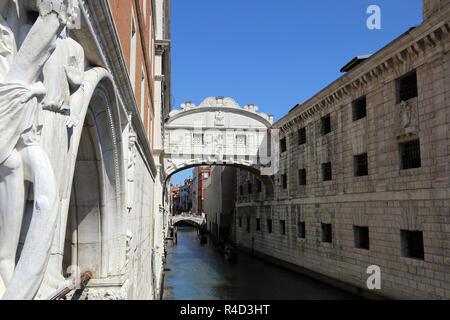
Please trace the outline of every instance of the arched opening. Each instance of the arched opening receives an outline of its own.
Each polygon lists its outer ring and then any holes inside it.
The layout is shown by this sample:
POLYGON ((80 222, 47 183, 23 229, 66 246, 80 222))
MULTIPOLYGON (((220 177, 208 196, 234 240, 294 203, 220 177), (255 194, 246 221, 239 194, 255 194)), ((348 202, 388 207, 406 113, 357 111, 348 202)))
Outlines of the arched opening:
POLYGON ((213 240, 221 242, 233 243, 238 221, 236 217, 236 203, 246 197, 250 193, 259 194, 261 203, 269 199, 273 193, 273 180, 268 176, 261 175, 259 169, 239 164, 205 164, 190 164, 169 174, 165 183, 170 185, 172 226, 174 227, 181 222, 185 224, 191 224, 196 219, 205 219, 201 222, 204 229, 211 235, 213 240), (248 178, 244 183, 238 180, 240 170, 247 171, 248 178))
POLYGON ((125 262, 125 250, 124 246, 126 235, 123 213, 124 209, 123 200, 124 184, 123 155, 121 141, 121 133, 120 118, 111 94, 101 83, 94 92, 88 108, 80 135, 70 196, 70 202, 64 239, 63 272, 65 276, 76 268, 79 272, 89 271, 93 272, 93 279, 104 279, 120 276, 125 262), (68 271, 69 265, 73 267, 68 271))
POLYGON ((92 271, 94 278, 100 278, 102 274, 102 238, 101 236, 102 230, 101 226, 102 214, 104 207, 101 195, 101 173, 99 151, 93 123, 91 118, 88 114, 83 127, 75 168, 66 233, 64 250, 63 267, 63 271, 70 273, 69 266, 78 266, 81 272, 92 271))

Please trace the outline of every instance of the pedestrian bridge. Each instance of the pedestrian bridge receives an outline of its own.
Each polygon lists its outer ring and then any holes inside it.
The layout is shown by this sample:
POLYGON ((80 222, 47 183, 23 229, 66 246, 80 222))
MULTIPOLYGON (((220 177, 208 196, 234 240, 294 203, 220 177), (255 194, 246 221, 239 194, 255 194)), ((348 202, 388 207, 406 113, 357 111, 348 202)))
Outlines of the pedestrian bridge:
POLYGON ((258 112, 258 108, 251 103, 241 108, 233 98, 208 97, 198 107, 188 101, 180 106, 181 110, 175 110, 171 112, 165 122, 164 153, 164 165, 167 178, 177 172, 190 168, 203 165, 223 165, 232 166, 248 170, 259 176, 265 185, 272 187, 272 182, 269 177, 277 172, 278 167, 279 131, 271 128, 274 122, 273 116, 258 112))
POLYGON ((182 222, 186 222, 186 223, 195 225, 200 227, 207 223, 204 215, 200 216, 186 216, 178 215, 176 216, 171 216, 171 225, 174 226, 182 222))

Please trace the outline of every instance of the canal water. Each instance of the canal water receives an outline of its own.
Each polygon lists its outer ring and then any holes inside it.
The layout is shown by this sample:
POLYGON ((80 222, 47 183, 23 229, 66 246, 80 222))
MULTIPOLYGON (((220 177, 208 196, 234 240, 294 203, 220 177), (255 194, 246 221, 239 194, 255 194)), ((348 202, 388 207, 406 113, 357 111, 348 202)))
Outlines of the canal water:
POLYGON ((358 298, 335 288, 287 270, 240 252, 236 262, 229 262, 225 260, 219 250, 208 240, 208 244, 201 244, 197 238, 196 228, 188 227, 178 227, 178 245, 173 246, 169 241, 165 270, 163 300, 244 300, 315 300, 319 299, 328 300, 340 300, 356 299, 358 298))

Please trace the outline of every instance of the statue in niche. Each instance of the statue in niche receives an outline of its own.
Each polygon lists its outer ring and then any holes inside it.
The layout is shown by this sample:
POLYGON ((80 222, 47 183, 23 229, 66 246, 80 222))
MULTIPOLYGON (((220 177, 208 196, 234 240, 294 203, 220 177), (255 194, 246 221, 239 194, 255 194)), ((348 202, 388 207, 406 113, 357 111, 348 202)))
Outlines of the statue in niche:
POLYGON ((0 143, 0 296, 4 299, 33 299, 41 285, 48 261, 57 223, 58 205, 58 191, 52 167, 47 155, 40 145, 42 106, 40 102, 46 93, 43 83, 38 80, 45 64, 54 51, 56 40, 66 25, 71 24, 76 17, 77 0, 45 0, 35 1, 1 0, 0 5, 0 130, 1 134, 0 143), (23 181, 30 181, 33 185, 34 203, 32 217, 23 249, 16 265, 15 260, 22 223, 26 195, 23 181), (27 16, 25 5, 34 5, 39 12, 39 16, 32 26, 26 26, 27 16))
POLYGON ((401 109, 400 114, 403 128, 409 128, 411 124, 412 118, 412 107, 408 102, 404 101, 402 101, 401 104, 401 109))

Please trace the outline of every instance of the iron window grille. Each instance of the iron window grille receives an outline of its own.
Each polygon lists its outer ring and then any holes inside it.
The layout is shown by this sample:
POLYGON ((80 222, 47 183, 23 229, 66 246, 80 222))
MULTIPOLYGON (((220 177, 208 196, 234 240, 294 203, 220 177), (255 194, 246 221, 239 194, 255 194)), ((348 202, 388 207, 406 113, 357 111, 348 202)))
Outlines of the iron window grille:
POLYGON ((301 128, 300 130, 299 128, 298 135, 299 141, 299 145, 302 145, 306 143, 306 128, 301 128))
POLYGON ((330 224, 321 223, 321 238, 322 242, 329 243, 333 242, 332 241, 332 225, 330 224))
POLYGON ((280 152, 283 153, 287 151, 287 147, 286 138, 284 138, 280 140, 280 152))
POLYGON ((306 169, 300 169, 298 172, 299 185, 302 186, 306 185, 306 169))
POLYGON ((353 121, 356 121, 366 117, 367 116, 366 105, 366 98, 365 96, 356 100, 352 103, 353 117, 353 121))
POLYGON ((268 219, 267 221, 268 233, 272 233, 272 219, 268 219))
POLYGON ((354 176, 358 177, 359 176, 367 176, 368 174, 368 158, 367 153, 365 153, 363 154, 354 156, 354 176))
POLYGON ((262 192, 262 185, 261 181, 258 180, 257 183, 257 192, 260 193, 262 192))
POLYGON ((369 250, 370 246, 369 237, 369 228, 367 227, 355 226, 353 227, 354 235, 354 240, 355 246, 356 248, 365 249, 369 250))
POLYGON ((286 225, 285 220, 280 220, 280 233, 281 235, 285 235, 286 233, 286 225))
POLYGON ((322 135, 325 135, 331 132, 331 118, 329 114, 321 119, 321 131, 322 135))
POLYGON ((402 256, 410 258, 423 260, 424 258, 423 232, 417 231, 401 230, 401 250, 402 256))
POLYGON ((401 102, 402 101, 406 101, 415 97, 417 97, 418 93, 417 86, 417 79, 416 72, 415 70, 411 72, 398 79, 397 80, 397 104, 401 102))
POLYGON ((288 175, 284 174, 281 176, 281 180, 283 189, 287 189, 287 176, 288 175))
POLYGON ((322 164, 322 175, 323 181, 331 181, 332 179, 332 169, 331 162, 326 163, 322 164))
POLYGON ((399 147, 400 157, 400 168, 403 170, 417 168, 421 167, 420 140, 415 140, 403 143, 400 143, 399 147))
POLYGON ((306 229, 305 222, 301 221, 299 221, 298 224, 298 237, 304 239, 306 238, 306 229))

